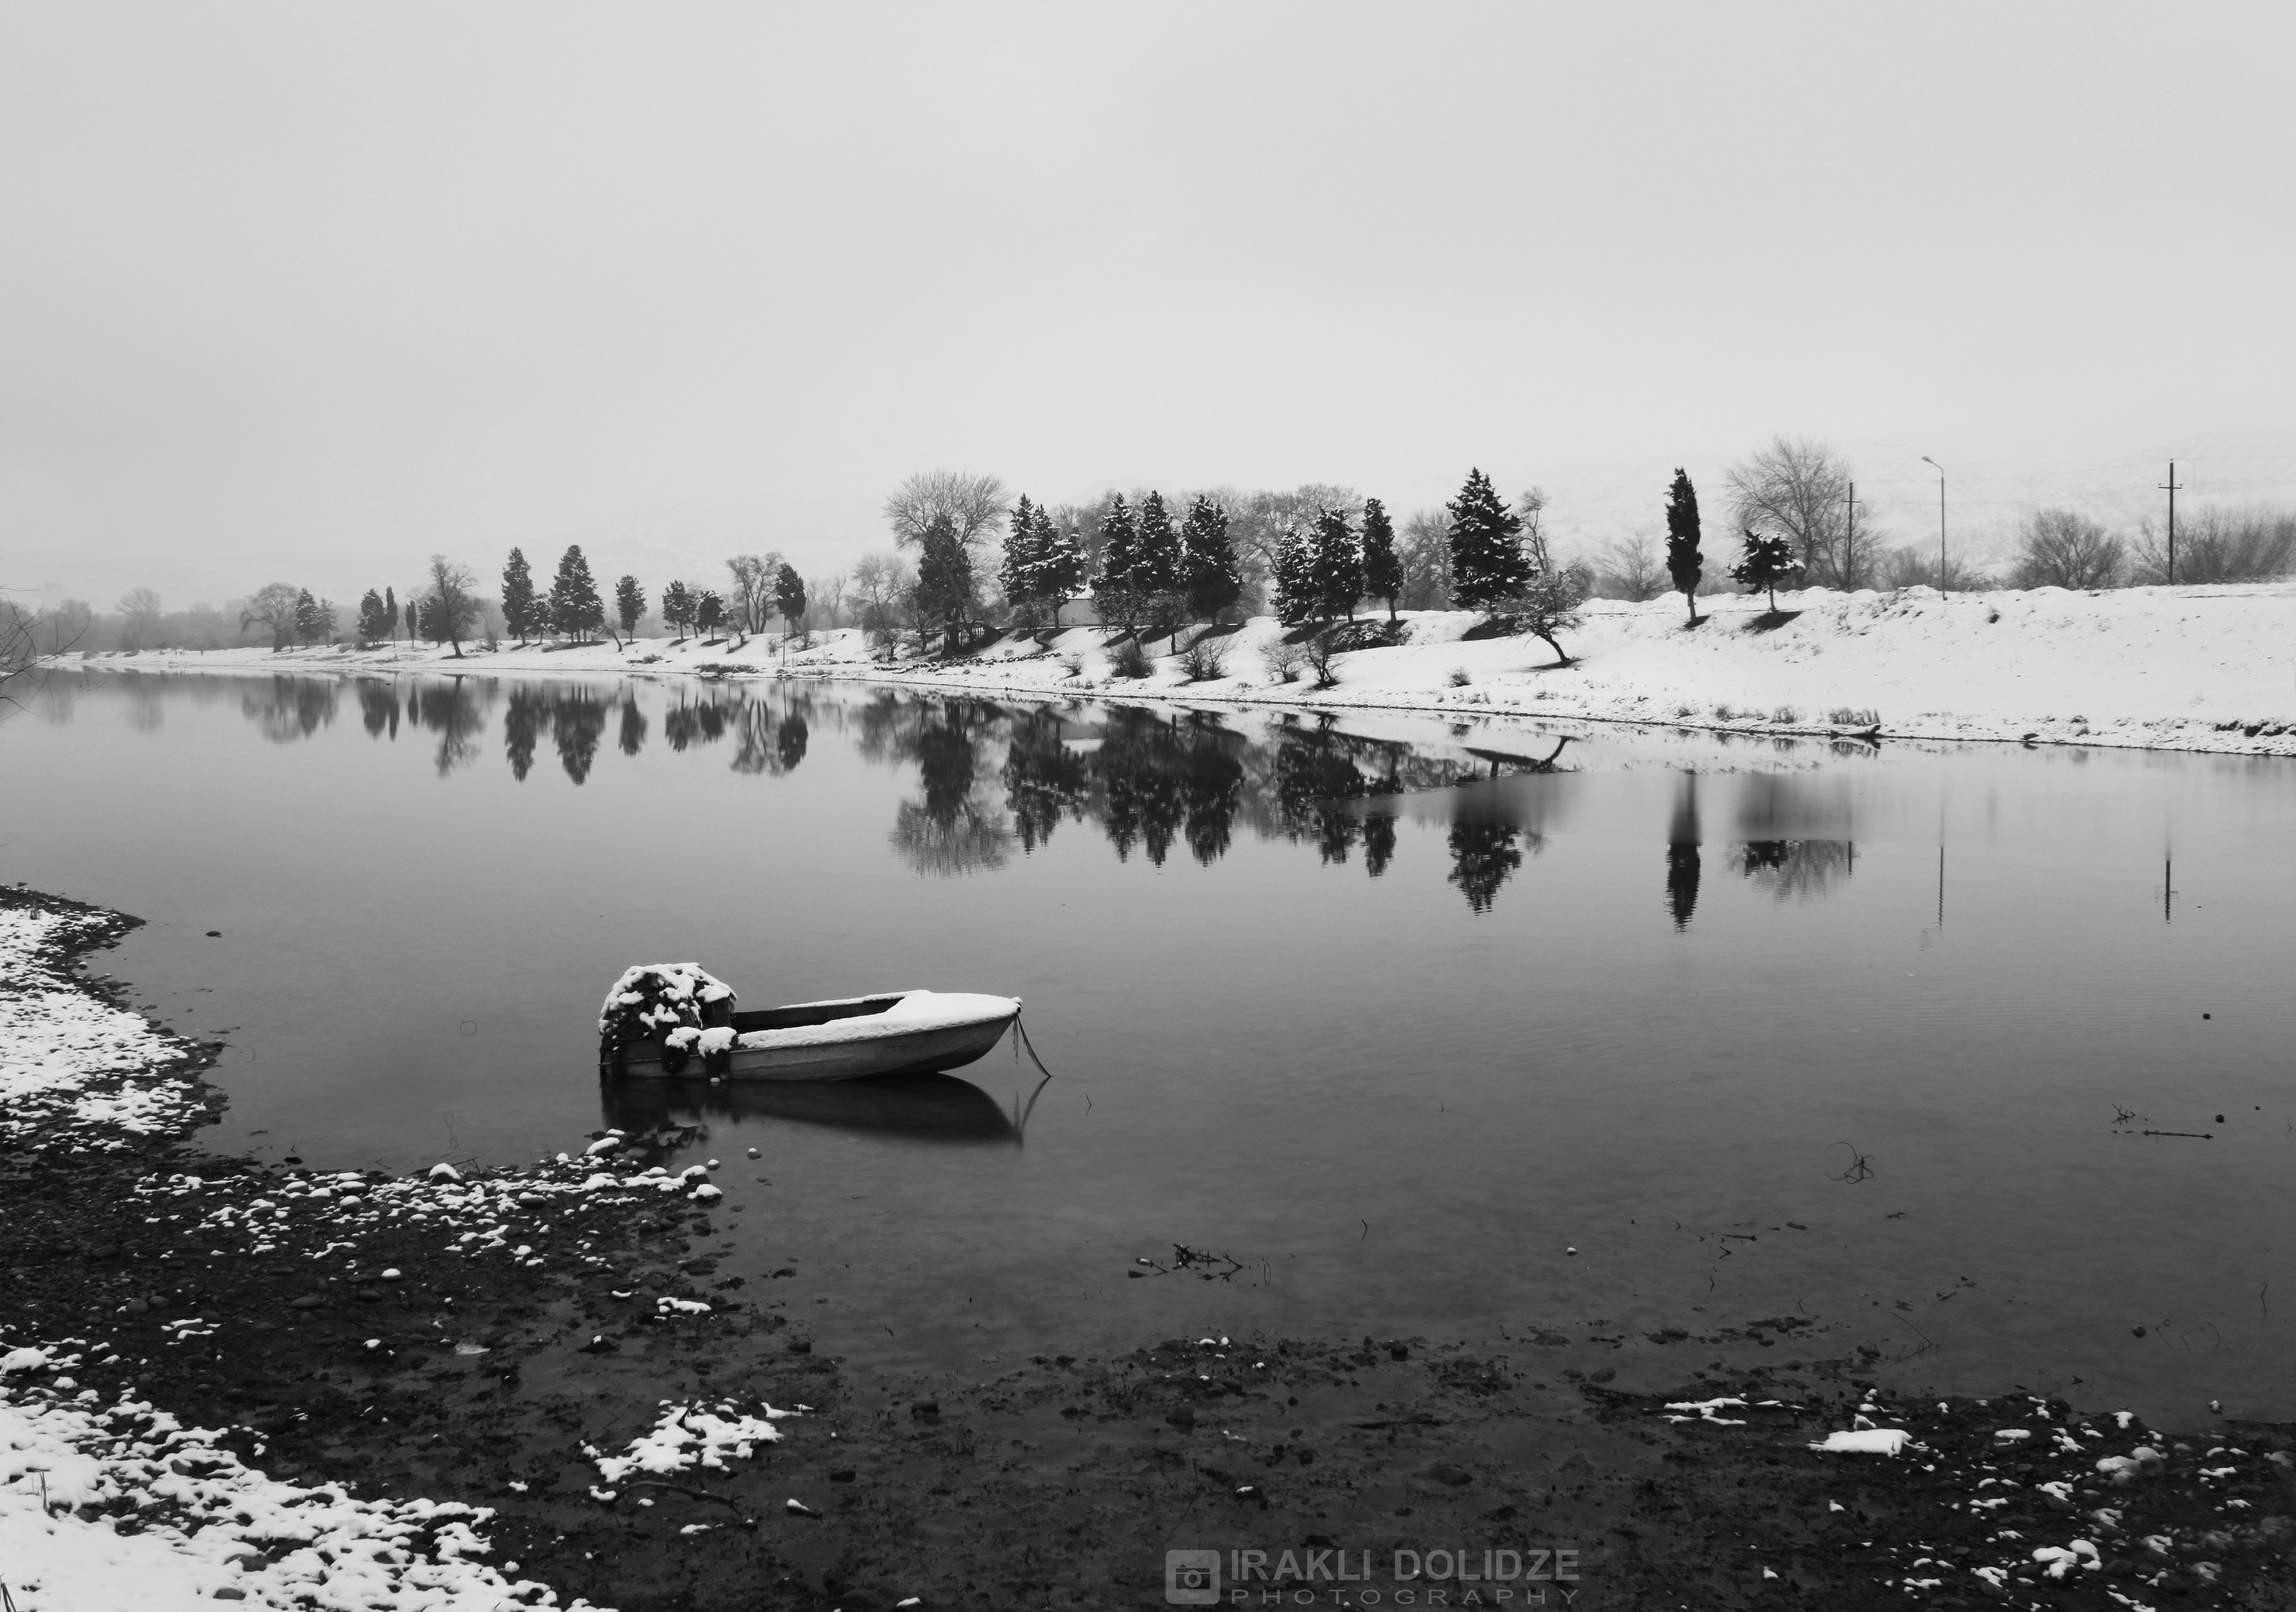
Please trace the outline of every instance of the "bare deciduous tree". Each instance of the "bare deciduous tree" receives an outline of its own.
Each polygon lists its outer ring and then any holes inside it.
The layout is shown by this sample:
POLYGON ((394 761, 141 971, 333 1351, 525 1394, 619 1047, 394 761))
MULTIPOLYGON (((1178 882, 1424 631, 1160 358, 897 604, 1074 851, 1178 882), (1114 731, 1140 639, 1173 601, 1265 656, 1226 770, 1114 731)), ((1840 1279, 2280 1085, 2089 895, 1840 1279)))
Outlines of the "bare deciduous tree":
POLYGON ((1808 584, 1846 589, 1869 586, 1874 579, 1877 539, 1861 511, 1849 507, 1850 470, 1845 459, 1831 446, 1813 439, 1780 437, 1729 469, 1727 476, 1736 524, 1764 536, 1786 538, 1802 561, 1808 584))
POLYGON ((137 649, 146 647, 145 641, 157 635, 163 612, 162 601, 156 591, 149 588, 135 588, 124 594, 118 603, 122 619, 121 632, 125 647, 137 649))
MULTIPOLYGON (((2180 584, 2210 584, 2276 579, 2287 574, 2296 562, 2296 513, 2267 508, 2228 509, 2210 506, 2179 523, 2175 580, 2180 584)), ((2144 584, 2167 581, 2167 554, 2162 535, 2149 520, 2141 525, 2131 559, 2134 579, 2144 584)))
POLYGON ((443 555, 433 554, 429 569, 430 600, 437 612, 438 631, 452 643, 454 658, 463 658, 458 641, 478 620, 482 611, 470 591, 475 585, 475 577, 468 567, 448 561, 443 555))
POLYGON ((833 631, 841 625, 840 615, 847 599, 848 578, 844 573, 834 572, 814 579, 808 585, 808 592, 813 604, 826 618, 827 626, 833 631))
POLYGON ((1616 597, 1638 602, 1652 599, 1669 590, 1670 577, 1666 569, 1660 561, 1654 539, 1645 534, 1616 538, 1602 550, 1599 577, 1604 589, 1616 597))
POLYGON ((1011 501, 1000 479, 992 475, 940 471, 912 474, 889 496, 883 508, 898 547, 919 544, 937 519, 947 518, 961 544, 971 549, 983 544, 1004 527, 1011 501))
POLYGON ((2072 589, 2112 587, 2121 569, 2124 557, 2122 541, 2110 535, 2101 524, 2071 510, 2044 508, 2025 522, 2015 573, 2018 585, 2026 587, 2052 585, 2072 589))
POLYGON ((260 625, 271 630, 275 652, 284 649, 299 632, 301 591, 290 584, 274 583, 261 587, 241 612, 240 629, 243 633, 251 626, 260 625))
POLYGON ((775 582, 783 561, 778 550, 761 554, 735 555, 726 562, 733 581, 732 612, 734 625, 744 635, 762 631, 773 615, 775 582))

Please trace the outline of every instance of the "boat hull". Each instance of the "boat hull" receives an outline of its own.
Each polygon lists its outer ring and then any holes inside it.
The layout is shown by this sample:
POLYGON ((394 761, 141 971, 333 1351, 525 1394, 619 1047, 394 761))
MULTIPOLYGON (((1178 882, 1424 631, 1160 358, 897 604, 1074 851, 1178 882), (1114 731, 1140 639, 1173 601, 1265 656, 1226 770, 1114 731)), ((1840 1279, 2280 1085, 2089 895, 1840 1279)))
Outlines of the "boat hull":
MULTIPOLYGON (((689 1077, 700 1074, 742 1082, 833 1082, 887 1075, 909 1075, 944 1071, 975 1062, 998 1043, 1020 1012, 1019 1002, 1002 998, 972 998, 982 1005, 955 1014, 944 1013, 931 1022, 908 1024, 891 1015, 875 1020, 852 1019, 829 1028, 844 1033, 773 1032, 741 1037, 733 1047, 710 1058, 691 1057, 682 1061, 676 1075, 689 1077)), ((668 1077, 659 1041, 630 1046, 619 1071, 628 1078, 668 1077)))

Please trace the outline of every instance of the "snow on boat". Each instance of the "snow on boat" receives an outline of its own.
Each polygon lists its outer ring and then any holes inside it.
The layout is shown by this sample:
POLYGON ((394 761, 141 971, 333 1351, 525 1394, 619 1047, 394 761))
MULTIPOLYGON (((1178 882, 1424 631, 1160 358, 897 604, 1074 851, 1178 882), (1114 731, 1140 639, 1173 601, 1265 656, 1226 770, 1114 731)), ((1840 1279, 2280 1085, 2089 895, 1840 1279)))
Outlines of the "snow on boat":
POLYGON ((733 991, 693 963, 643 966, 627 970, 607 997, 600 1019, 602 1071, 643 1078, 698 1074, 743 1080, 816 1082, 947 1070, 972 1062, 996 1046, 1017 1018, 1023 1004, 1013 997, 918 989, 801 1003, 762 1011, 737 1011, 733 991))

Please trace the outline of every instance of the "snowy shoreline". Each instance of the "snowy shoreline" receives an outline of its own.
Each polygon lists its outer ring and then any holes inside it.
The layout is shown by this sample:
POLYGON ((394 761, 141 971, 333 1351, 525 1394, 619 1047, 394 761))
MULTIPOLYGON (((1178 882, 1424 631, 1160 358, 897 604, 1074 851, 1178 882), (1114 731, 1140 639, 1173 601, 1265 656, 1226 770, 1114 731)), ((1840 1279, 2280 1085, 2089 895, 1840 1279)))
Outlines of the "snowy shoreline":
POLYGON ((1470 612, 1406 612, 1406 642, 1338 655, 1332 686, 1273 677, 1264 656, 1284 631, 1267 617, 1218 632, 1227 655, 1218 676, 1188 681, 1168 641, 1152 644, 1152 674, 1134 679, 1114 674, 1106 630, 1079 626, 1048 637, 1005 636, 965 657, 875 659, 857 628, 816 633, 808 640, 668 641, 468 650, 460 660, 440 647, 125 652, 55 665, 152 672, 449 673, 472 675, 687 676, 715 682, 802 676, 846 678, 939 691, 1044 699, 1181 700, 1203 705, 1414 710, 1439 715, 1532 716, 1760 734, 1823 734, 1872 725, 1890 738, 2296 757, 2296 584, 2077 593, 2057 589, 1944 594, 1925 587, 1841 594, 1817 588, 1781 595, 1775 618, 1762 602, 1727 595, 1701 601, 1702 624, 1689 629, 1677 596, 1639 604, 1592 601, 1583 627, 1563 635, 1573 661, 1562 666, 1536 638, 1467 636, 1479 618, 1470 612))

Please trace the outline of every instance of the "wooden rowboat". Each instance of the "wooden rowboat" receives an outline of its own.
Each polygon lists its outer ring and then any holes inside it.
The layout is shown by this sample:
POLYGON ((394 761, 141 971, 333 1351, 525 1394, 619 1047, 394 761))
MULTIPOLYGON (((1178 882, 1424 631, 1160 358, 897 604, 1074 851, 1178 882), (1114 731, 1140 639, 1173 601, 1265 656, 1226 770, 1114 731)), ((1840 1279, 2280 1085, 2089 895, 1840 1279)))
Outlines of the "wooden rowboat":
POLYGON ((800 1082, 840 1081, 872 1076, 944 1071, 973 1062, 997 1044, 1021 1011, 1018 998, 920 989, 795 1004, 769 1010, 712 1013, 723 1022, 602 1048, 602 1062, 611 1073, 644 1078, 699 1074, 735 1080, 800 1082))

